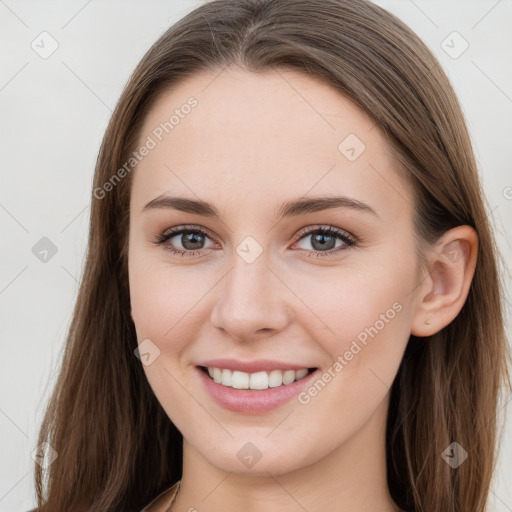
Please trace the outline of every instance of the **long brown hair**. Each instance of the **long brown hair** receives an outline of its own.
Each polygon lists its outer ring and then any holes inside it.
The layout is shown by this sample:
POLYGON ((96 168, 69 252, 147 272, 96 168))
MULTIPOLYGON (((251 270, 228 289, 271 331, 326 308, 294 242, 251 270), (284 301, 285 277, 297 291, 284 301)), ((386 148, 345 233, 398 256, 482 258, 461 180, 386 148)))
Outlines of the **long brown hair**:
POLYGON ((510 381, 504 321, 504 291, 500 276, 501 261, 492 233, 465 120, 450 82, 427 46, 395 16, 365 0, 214 0, 199 6, 166 31, 140 61, 120 97, 104 137, 95 168, 87 257, 59 376, 40 430, 39 443, 48 442, 59 456, 46 470, 35 464, 35 478, 39 510, 55 512, 73 510, 136 511, 182 477, 182 435, 165 414, 148 383, 139 360, 133 355, 138 343, 130 313, 127 265, 131 171, 105 191, 107 184, 136 150, 141 124, 157 96, 191 74, 207 69, 218 72, 230 65, 252 72, 286 68, 299 70, 329 84, 358 105, 382 128, 414 194, 416 235, 421 247, 433 242, 448 229, 460 225, 472 225, 479 238, 478 260, 467 300, 457 318, 435 335, 422 339, 411 336, 392 388, 387 428, 387 477, 392 498, 406 511, 481 512, 485 510, 499 443, 498 408, 502 385, 510 381), (468 460, 454 470, 440 456, 452 442, 458 442, 469 454, 468 460))

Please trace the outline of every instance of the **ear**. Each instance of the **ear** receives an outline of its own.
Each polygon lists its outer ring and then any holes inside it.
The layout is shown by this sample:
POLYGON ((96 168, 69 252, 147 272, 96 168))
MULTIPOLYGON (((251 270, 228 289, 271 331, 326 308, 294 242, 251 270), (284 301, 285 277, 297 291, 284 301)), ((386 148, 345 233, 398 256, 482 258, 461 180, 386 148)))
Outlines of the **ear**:
POLYGON ((473 277, 476 265, 478 248, 478 237, 474 229, 466 224, 447 231, 427 254, 428 266, 420 284, 411 329, 411 334, 420 337, 430 336, 438 332, 447 325, 458 315, 466 300, 473 277))

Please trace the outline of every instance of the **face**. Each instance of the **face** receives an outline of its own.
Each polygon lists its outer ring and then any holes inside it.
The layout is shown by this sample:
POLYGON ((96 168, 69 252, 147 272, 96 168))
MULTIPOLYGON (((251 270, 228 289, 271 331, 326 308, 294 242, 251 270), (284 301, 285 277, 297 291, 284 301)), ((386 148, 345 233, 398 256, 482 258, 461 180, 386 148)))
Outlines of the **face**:
POLYGON ((133 173, 130 209, 129 277, 132 314, 148 380, 163 408, 199 458, 227 472, 279 474, 306 467, 338 451, 366 431, 368 442, 380 441, 387 410, 389 391, 411 333, 419 271, 414 247, 412 197, 391 156, 384 135, 365 113, 329 86, 293 70, 255 74, 233 69, 219 73, 199 73, 160 97, 146 117, 139 140, 148 147, 133 173), (207 202, 218 216, 190 207, 191 203, 170 200, 165 197, 207 202), (307 201, 329 197, 330 203, 313 202, 307 207, 284 208, 294 202, 307 201), (241 389, 246 385, 268 387, 262 368, 266 367, 270 389, 241 389), (200 366, 219 366, 212 379, 200 366), (252 467, 244 462, 248 455, 260 460, 252 467), (307 374, 289 372, 290 368, 316 370, 307 374), (279 386, 279 378, 294 380, 279 386))

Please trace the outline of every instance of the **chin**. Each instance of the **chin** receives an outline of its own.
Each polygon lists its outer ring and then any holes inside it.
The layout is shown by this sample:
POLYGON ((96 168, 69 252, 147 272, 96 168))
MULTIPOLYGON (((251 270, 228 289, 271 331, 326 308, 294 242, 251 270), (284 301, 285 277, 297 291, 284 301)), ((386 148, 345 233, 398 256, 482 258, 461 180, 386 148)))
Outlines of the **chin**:
POLYGON ((248 441, 246 436, 243 441, 234 441, 230 444, 224 444, 216 452, 212 453, 211 446, 206 446, 203 455, 211 464, 226 472, 246 475, 267 477, 271 474, 275 476, 292 472, 308 465, 315 461, 307 461, 302 457, 301 448, 292 446, 284 448, 277 440, 264 439, 258 440, 255 435, 254 442, 248 441))

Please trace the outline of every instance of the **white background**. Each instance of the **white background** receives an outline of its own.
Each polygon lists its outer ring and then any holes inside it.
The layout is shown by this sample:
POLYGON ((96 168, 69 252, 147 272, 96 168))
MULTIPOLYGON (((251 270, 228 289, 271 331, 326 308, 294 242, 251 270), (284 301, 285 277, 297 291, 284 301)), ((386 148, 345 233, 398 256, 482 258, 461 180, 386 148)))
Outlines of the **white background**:
MULTIPOLYGON (((36 448, 38 430, 47 400, 54 383, 82 269, 88 230, 89 202, 93 172, 99 146, 112 110, 128 77, 145 52, 164 30, 201 2, 195 1, 114 1, 108 0, 46 1, 0 0, 0 165, 2 184, 0 191, 1 250, 0 297, 1 312, 0 403, 0 511, 25 511, 35 506, 31 452, 36 448), (56 51, 44 60, 31 47, 31 43, 45 30, 59 43, 56 51), (58 247, 56 255, 45 264, 35 257, 31 248, 43 237, 47 237, 58 247)), ((400 17, 431 47, 447 72, 462 103, 471 132, 485 191, 491 208, 497 239, 506 261, 511 262, 512 190, 510 163, 512 124, 512 72, 510 64, 512 45, 512 0, 454 1, 384 0, 376 2, 400 17), (446 53, 440 44, 455 30, 470 44, 467 50, 456 60, 446 53)), ((499 411, 502 421, 508 411, 500 458, 491 494, 490 512, 512 511, 512 401, 499 411)), ((454 47, 461 50, 462 41, 455 39, 454 47)), ((505 277, 508 287, 511 278, 507 269, 505 277)), ((510 310, 507 325, 510 338, 510 310)))

